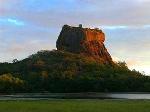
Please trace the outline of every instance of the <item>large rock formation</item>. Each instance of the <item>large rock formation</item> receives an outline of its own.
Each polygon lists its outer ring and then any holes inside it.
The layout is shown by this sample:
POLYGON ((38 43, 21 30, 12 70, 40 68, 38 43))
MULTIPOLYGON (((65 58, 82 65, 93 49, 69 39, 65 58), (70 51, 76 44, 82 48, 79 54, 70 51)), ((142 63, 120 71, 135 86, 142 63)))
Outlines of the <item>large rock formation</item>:
POLYGON ((110 55, 105 47, 104 43, 105 39, 105 34, 100 30, 98 28, 94 29, 86 28, 82 28, 82 25, 79 25, 79 27, 74 27, 66 25, 64 25, 61 31, 56 44, 57 49, 60 50, 68 51, 69 52, 82 54, 86 56, 91 57, 96 60, 106 64, 110 64, 112 63, 112 59, 110 55))

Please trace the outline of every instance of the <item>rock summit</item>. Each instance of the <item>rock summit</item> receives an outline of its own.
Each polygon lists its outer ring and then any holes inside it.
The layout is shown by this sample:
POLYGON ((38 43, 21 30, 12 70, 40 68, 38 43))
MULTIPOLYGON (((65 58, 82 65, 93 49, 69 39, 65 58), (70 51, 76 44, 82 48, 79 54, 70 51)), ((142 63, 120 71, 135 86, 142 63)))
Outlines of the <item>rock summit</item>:
POLYGON ((101 62, 105 64, 111 64, 113 62, 111 57, 106 48, 104 44, 105 39, 105 35, 102 30, 101 30, 97 28, 93 29, 87 28, 83 28, 81 24, 80 23, 79 27, 74 27, 67 25, 65 25, 63 26, 59 36, 56 43, 57 50, 67 51, 70 52, 84 55, 90 57, 91 57, 97 61, 101 62))

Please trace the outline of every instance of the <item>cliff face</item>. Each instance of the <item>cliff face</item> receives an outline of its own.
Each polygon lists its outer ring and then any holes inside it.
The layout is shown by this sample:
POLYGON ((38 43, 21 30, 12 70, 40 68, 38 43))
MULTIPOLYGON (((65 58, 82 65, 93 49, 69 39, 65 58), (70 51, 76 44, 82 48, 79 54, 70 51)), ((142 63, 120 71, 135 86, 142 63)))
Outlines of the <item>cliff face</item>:
POLYGON ((64 25, 57 40, 56 46, 58 50, 62 50, 74 53, 84 54, 83 55, 91 57, 96 60, 106 64, 111 64, 113 62, 111 57, 106 48, 105 47, 104 43, 105 39, 105 34, 101 31, 103 30, 96 29, 82 28, 81 26, 79 27, 73 27, 66 25, 64 25))

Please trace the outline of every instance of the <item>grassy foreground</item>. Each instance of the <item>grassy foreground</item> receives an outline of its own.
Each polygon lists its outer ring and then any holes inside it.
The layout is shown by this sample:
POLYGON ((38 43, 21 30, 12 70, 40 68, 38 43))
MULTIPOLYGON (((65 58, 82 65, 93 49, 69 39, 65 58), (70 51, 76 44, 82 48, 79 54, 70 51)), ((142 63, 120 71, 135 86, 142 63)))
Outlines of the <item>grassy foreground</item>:
POLYGON ((150 112, 150 100, 51 100, 49 101, 0 101, 0 112, 150 112))

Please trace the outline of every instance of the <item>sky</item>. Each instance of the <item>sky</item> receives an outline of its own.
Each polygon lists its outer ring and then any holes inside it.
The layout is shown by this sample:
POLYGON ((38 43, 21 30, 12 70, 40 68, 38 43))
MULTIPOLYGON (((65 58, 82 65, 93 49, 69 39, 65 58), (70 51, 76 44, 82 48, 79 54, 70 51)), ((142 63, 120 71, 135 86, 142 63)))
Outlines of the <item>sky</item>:
POLYGON ((128 65, 130 69, 135 69, 146 74, 146 75, 150 75, 150 0, 0 0, 0 62, 10 62, 14 59, 20 60, 25 58, 34 53, 40 50, 49 50, 56 49, 56 41, 61 29, 64 24, 70 24, 68 25, 78 26, 78 24, 83 24, 83 27, 98 28, 102 29, 106 36, 105 44, 108 50, 115 61, 125 61, 128 65))

